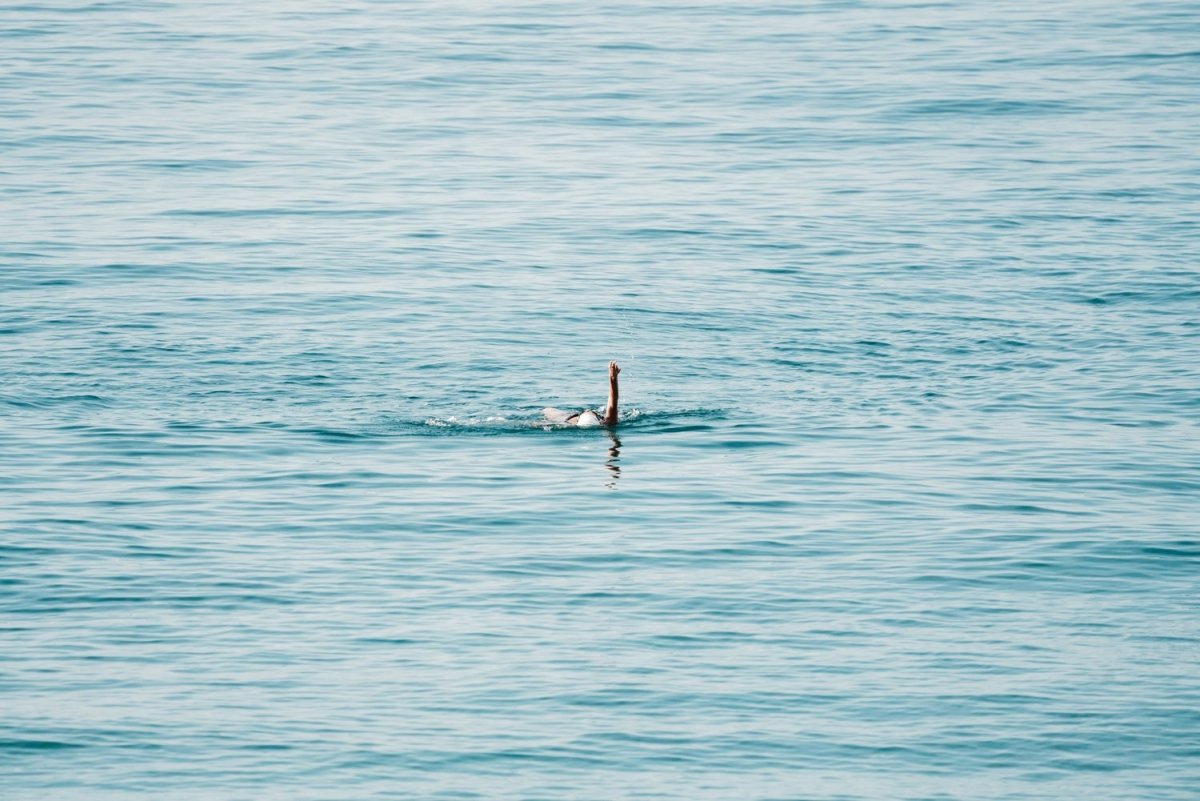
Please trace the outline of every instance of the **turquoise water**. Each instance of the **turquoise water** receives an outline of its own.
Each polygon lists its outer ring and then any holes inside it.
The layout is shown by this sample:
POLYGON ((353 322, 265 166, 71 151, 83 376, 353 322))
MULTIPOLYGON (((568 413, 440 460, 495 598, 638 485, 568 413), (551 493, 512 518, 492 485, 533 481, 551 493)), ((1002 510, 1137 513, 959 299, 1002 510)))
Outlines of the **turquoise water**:
POLYGON ((140 799, 623 799, 849 801, 911 799, 1192 799, 1200 782, 1200 443, 1199 10, 1194 2, 578 2, 125 2, 4 4, 0 12, 0 796, 13 801, 140 799), (614 432, 551 429, 537 423, 541 407, 602 405, 608 359, 622 363, 623 424, 614 432))

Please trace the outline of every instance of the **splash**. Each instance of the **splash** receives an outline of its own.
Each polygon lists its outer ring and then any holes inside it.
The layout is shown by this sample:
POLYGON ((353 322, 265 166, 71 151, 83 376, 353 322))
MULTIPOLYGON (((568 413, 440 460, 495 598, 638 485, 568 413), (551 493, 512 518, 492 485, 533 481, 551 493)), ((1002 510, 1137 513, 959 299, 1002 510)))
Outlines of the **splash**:
MULTIPOLYGON (((432 416, 419 420, 390 420, 385 425, 386 430, 418 435, 480 435, 525 434, 552 432, 566 433, 575 432, 583 436, 594 436, 596 432, 610 431, 607 427, 583 428, 568 424, 546 420, 540 413, 522 413, 513 415, 489 414, 463 416, 451 415, 444 417, 432 416)), ((718 409, 698 409, 651 411, 631 407, 622 413, 616 431, 623 433, 633 431, 649 433, 665 433, 678 430, 681 425, 690 428, 707 426, 707 422, 725 417, 725 411, 718 409)))

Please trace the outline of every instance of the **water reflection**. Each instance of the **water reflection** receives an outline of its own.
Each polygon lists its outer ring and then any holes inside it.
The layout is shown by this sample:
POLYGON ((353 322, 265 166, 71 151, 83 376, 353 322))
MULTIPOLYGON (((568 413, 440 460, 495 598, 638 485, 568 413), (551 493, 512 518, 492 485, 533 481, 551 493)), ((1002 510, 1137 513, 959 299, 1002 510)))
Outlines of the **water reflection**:
POLYGON ((606 484, 607 488, 614 489, 620 477, 620 452, 621 442, 614 432, 610 430, 605 432, 611 442, 608 452, 609 457, 604 464, 611 474, 610 480, 606 484))

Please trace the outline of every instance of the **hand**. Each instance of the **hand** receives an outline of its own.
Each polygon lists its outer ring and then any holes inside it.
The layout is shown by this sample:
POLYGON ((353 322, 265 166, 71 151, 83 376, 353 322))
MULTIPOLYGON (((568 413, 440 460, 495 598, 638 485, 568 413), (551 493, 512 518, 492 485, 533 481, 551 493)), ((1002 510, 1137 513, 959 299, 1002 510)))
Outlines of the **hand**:
POLYGON ((615 361, 610 361, 608 366, 609 368, 609 376, 610 380, 615 380, 620 371, 620 368, 615 361))

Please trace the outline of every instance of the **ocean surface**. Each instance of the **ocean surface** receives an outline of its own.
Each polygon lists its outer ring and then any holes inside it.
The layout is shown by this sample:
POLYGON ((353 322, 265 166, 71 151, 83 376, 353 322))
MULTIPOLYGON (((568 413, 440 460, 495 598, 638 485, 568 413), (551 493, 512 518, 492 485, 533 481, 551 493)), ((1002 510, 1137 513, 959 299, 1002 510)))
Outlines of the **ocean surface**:
POLYGON ((774 801, 1195 800, 1200 774, 1200 6, 1190 0, 724 1, 19 1, 0 4, 0 789, 4 801, 352 801, 359 799, 774 801), (613 431, 545 426, 539 410, 603 405, 608 359, 622 364, 622 424, 613 431))

